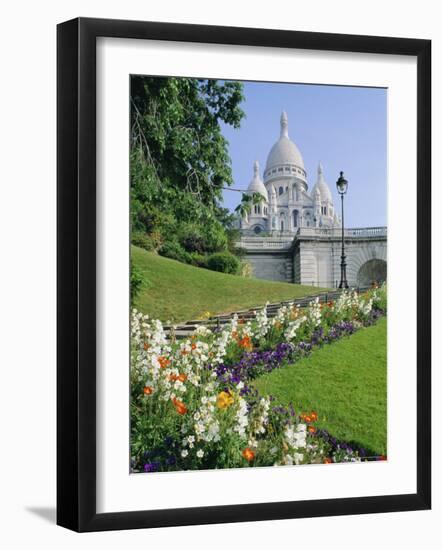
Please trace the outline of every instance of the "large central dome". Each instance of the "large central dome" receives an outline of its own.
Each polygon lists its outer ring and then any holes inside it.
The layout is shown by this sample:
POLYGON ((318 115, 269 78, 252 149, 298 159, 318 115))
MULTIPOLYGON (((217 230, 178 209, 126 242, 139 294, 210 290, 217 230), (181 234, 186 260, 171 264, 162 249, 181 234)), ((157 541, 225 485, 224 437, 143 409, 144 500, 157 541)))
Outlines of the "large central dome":
POLYGON ((304 164, 302 156, 297 146, 289 139, 288 132, 288 120, 287 115, 284 111, 281 116, 281 132, 279 140, 274 144, 268 156, 265 171, 266 176, 269 169, 270 170, 281 167, 285 165, 294 165, 303 169, 304 169, 304 164))

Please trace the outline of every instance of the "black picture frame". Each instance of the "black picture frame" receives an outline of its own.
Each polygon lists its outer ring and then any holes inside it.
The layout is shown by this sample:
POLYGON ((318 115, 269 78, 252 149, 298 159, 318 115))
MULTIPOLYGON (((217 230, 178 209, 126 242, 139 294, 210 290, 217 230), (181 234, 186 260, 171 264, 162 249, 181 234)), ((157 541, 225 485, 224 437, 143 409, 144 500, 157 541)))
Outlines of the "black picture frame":
POLYGON ((57 524, 78 532, 249 521, 417 510, 430 509, 431 503, 431 241, 431 40, 333 34, 150 22, 79 18, 57 25, 58 58, 57 63, 57 152, 58 208, 57 275, 57 348, 57 524), (414 56, 417 60, 417 278, 417 492, 413 494, 235 505, 109 513, 96 513, 96 291, 96 54, 96 37, 107 37, 253 46, 414 56))

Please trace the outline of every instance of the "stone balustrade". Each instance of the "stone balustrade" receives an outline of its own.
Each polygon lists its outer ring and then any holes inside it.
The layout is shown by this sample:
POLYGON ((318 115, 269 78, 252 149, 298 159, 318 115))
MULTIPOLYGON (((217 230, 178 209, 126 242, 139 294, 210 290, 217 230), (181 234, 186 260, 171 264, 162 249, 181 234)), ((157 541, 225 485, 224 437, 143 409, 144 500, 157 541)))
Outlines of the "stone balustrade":
MULTIPOLYGON (((236 244, 242 248, 260 250, 258 249, 286 250, 290 249, 295 238, 323 237, 336 239, 341 238, 341 228, 311 228, 303 227, 298 229, 296 233, 282 232, 275 233, 270 236, 243 236, 236 244)), ((344 238, 369 239, 386 239, 387 235, 387 227, 381 227, 351 228, 344 229, 344 238)))
MULTIPOLYGON (((351 228, 344 229, 344 237, 354 237, 365 238, 373 237, 378 238, 387 236, 387 227, 381 227, 351 228)), ((298 229, 296 236, 303 237, 314 237, 316 236, 341 237, 341 228, 303 228, 298 229)))

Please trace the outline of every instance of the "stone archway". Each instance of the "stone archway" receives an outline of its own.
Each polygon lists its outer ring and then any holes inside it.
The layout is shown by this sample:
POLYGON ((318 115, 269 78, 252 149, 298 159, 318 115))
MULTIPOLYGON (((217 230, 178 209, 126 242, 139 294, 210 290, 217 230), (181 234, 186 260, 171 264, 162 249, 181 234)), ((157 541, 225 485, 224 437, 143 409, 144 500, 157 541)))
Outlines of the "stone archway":
POLYGON ((374 283, 381 283, 386 281, 387 275, 387 261, 380 259, 372 259, 367 261, 359 268, 357 276, 357 285, 360 287, 367 287, 374 283))

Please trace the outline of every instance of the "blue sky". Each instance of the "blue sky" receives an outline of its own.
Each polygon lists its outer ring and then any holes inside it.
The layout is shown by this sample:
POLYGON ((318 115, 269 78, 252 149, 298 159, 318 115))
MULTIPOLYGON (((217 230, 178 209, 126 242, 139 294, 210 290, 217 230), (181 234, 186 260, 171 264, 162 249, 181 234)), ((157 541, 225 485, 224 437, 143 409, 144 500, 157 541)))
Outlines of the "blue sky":
MULTIPOLYGON (((316 180, 318 162, 322 161, 325 178, 332 192, 335 206, 340 208, 339 199, 335 183, 342 169, 349 184, 345 200, 345 226, 356 227, 386 225, 387 201, 387 90, 375 88, 244 82, 245 101, 241 104, 246 116, 238 130, 223 124, 223 133, 229 142, 235 188, 246 189, 252 177, 254 159, 259 161, 262 175, 268 153, 279 137, 279 122, 281 113, 284 109, 288 114, 290 139, 295 142, 301 152, 307 172, 309 189, 311 190, 316 180)), ((233 210, 240 200, 241 194, 224 190, 224 205, 233 210)))

